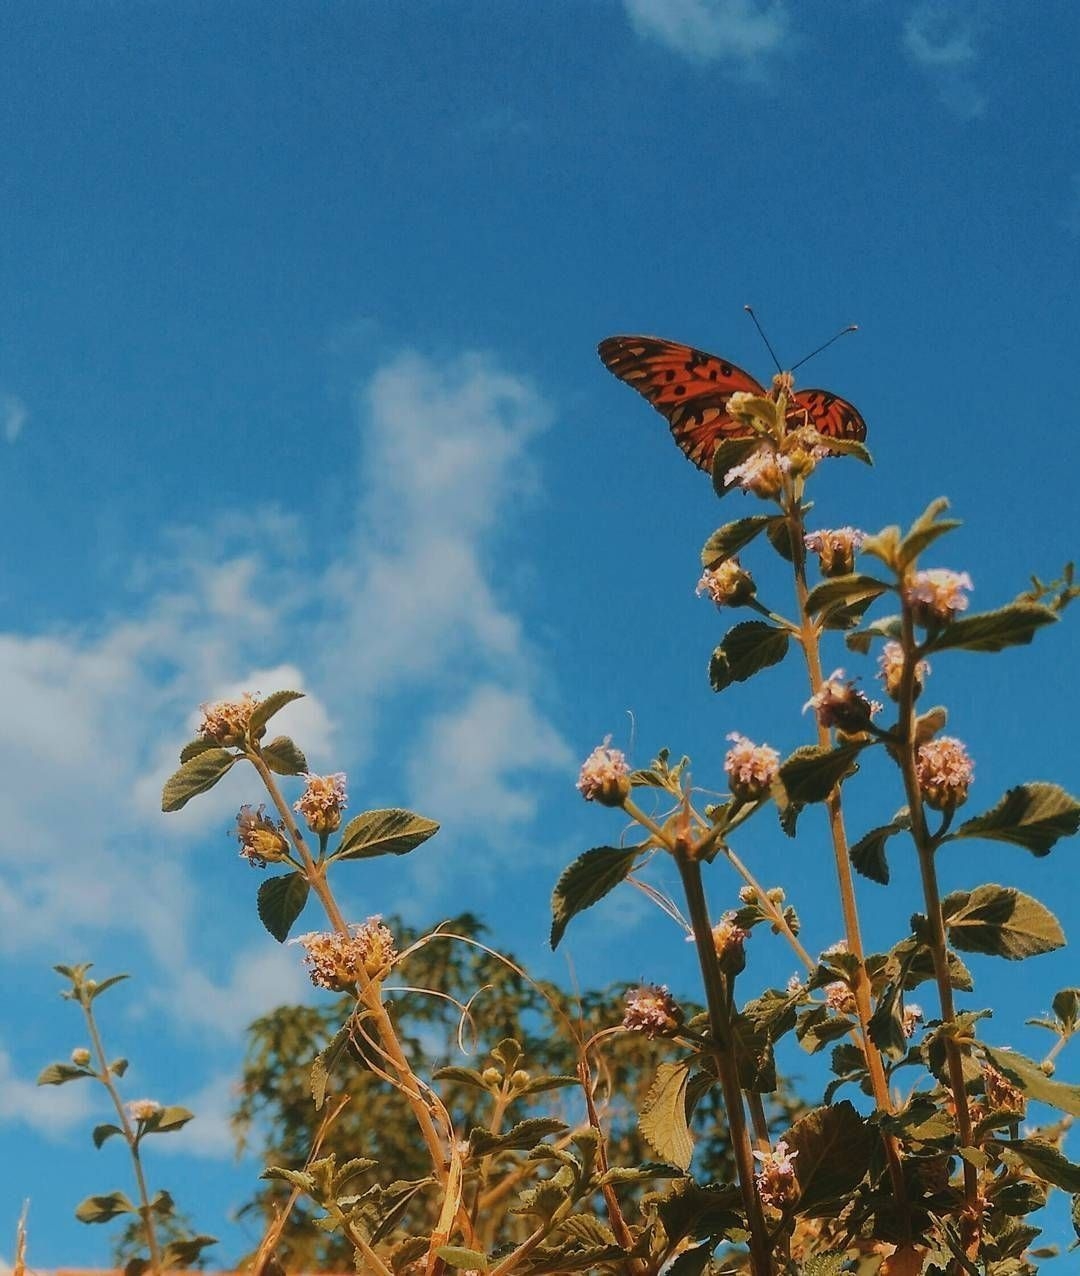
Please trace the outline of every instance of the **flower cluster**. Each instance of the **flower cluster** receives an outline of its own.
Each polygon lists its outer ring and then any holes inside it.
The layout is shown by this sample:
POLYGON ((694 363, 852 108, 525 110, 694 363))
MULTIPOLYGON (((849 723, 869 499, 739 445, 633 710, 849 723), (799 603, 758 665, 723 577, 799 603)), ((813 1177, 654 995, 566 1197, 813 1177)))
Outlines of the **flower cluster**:
POLYGON ((919 1025, 923 1021, 924 1015, 922 1008, 916 1003, 909 1003, 904 1006, 902 1017, 902 1026, 905 1037, 912 1038, 917 1030, 919 1025))
POLYGON ((1023 1092, 992 1066, 986 1065, 983 1070, 982 1078, 988 1107, 993 1111, 1010 1113, 1022 1117, 1026 1111, 1026 1100, 1023 1092))
POLYGON ((267 864, 284 860, 289 853, 289 845, 284 835, 284 825, 280 821, 276 823, 265 816, 263 804, 256 811, 249 805, 244 805, 238 813, 235 832, 240 844, 240 856, 246 859, 253 868, 265 868, 267 864))
POLYGON ((348 803, 348 796, 345 789, 346 776, 343 772, 324 776, 305 774, 306 787, 302 795, 294 804, 294 809, 303 816, 310 831, 317 836, 324 836, 334 832, 340 827, 342 814, 348 803))
POLYGON ((350 926, 348 936, 337 932, 313 932, 299 937, 294 941, 305 948, 305 961, 313 985, 337 992, 353 990, 359 981, 379 978, 386 973, 398 956, 392 932, 383 924, 378 914, 367 919, 363 924, 350 926))
POLYGON ((791 467, 786 458, 780 457, 769 447, 762 447, 753 453, 745 461, 726 472, 724 482, 726 486, 737 485, 763 499, 774 499, 782 490, 784 473, 791 467))
POLYGON ((926 803, 936 810, 951 811, 965 802, 973 779, 974 764, 962 742, 954 737, 940 736, 919 746, 916 757, 916 772, 919 788, 926 803))
POLYGON ((758 745, 735 731, 726 736, 734 744, 725 757, 724 769, 729 778, 729 786, 733 795, 742 801, 751 802, 767 796, 773 783, 778 777, 780 756, 778 751, 767 745, 758 745))
POLYGON ((740 565, 738 559, 733 557, 724 561, 717 568, 705 570, 697 583, 696 590, 697 595, 707 594, 718 607, 743 605, 753 597, 756 591, 756 586, 751 576, 740 565))
POLYGON ((223 700, 202 706, 203 718, 198 731, 203 739, 223 747, 241 747, 245 743, 251 717, 258 703, 258 697, 245 692, 239 700, 223 700))
POLYGON ((753 1155, 761 1164, 755 1179, 759 1195, 763 1204, 774 1209, 781 1209, 797 1200, 799 1192, 793 1161, 799 1155, 798 1151, 790 1151, 785 1140, 780 1139, 774 1149, 768 1152, 755 1151, 753 1155))
POLYGON ((742 970, 745 965, 745 957, 744 944, 749 935, 748 931, 737 924, 737 914, 729 909, 712 929, 712 939, 721 968, 727 973, 735 974, 742 970))
POLYGON ((125 1110, 129 1119, 134 1122, 147 1122, 163 1111, 161 1103, 151 1099, 139 1099, 128 1102, 125 1106, 125 1110))
POLYGON ((628 776, 630 770, 624 754, 619 750, 608 747, 612 737, 607 736, 602 744, 594 749, 582 765, 577 783, 577 787, 585 800, 598 802, 607 806, 620 807, 631 792, 628 776))
MULTIPOLYGON (((886 693, 895 701, 899 699, 901 683, 905 666, 905 655, 901 644, 891 640, 885 644, 879 657, 880 672, 878 676, 882 679, 886 693)), ((930 664, 925 660, 919 660, 915 666, 913 687, 915 698, 921 693, 926 678, 930 671, 930 664)))
POLYGON ((665 985, 642 985, 629 991, 626 995, 626 1009, 622 1023, 624 1029, 642 1033, 651 1039, 657 1036, 666 1036, 676 1031, 683 1021, 683 1012, 665 985))
POLYGON ((923 626, 935 626, 951 621, 957 613, 966 610, 969 601, 965 593, 974 587, 967 572, 956 572, 946 569, 929 569, 917 572, 904 591, 904 597, 911 608, 916 623, 923 626))
POLYGON ((884 707, 879 703, 870 700, 857 689, 853 681, 845 680, 843 669, 838 669, 823 682, 818 690, 807 702, 803 709, 813 708, 819 724, 826 729, 834 728, 850 734, 866 730, 871 724, 872 717, 884 707))
POLYGON ((826 1004, 835 1011, 842 1014, 855 1014, 857 1009, 855 998, 848 985, 842 979, 826 985, 824 989, 826 1004))
POLYGON ((820 568, 823 575, 829 577, 847 574, 853 572, 855 555, 865 540, 865 532, 849 526, 834 529, 825 529, 809 533, 804 536, 804 544, 807 549, 818 554, 820 568))

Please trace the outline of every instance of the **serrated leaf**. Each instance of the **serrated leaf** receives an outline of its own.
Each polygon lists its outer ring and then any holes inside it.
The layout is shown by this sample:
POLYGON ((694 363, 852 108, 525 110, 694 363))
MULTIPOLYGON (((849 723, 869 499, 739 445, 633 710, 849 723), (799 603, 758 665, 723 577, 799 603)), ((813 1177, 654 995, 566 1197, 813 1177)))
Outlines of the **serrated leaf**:
POLYGON ((854 603, 871 601, 889 590, 889 584, 865 574, 853 573, 824 580, 811 591, 806 601, 806 610, 811 615, 834 610, 854 603))
POLYGON ((287 704, 304 697, 304 693, 291 690, 285 690, 272 693, 257 703, 250 717, 249 734, 253 739, 259 729, 266 725, 269 719, 287 704))
POLYGON ((888 824, 874 828, 862 836, 850 849, 850 858, 853 866, 861 875, 886 886, 891 878, 885 852, 885 847, 888 839, 897 833, 910 827, 909 817, 901 820, 898 816, 888 824))
POLYGON ((856 771, 855 761, 864 744, 843 744, 830 749, 817 746, 805 746, 794 751, 780 766, 779 777, 789 800, 799 806, 824 801, 839 781, 856 771))
POLYGON ((279 943, 284 943, 293 924, 304 908, 309 894, 309 884, 297 871, 288 874, 267 879, 259 887, 257 899, 258 914, 265 927, 279 943))
POLYGON ((711 1271, 711 1256, 715 1246, 711 1240, 703 1244, 680 1253, 666 1270, 667 1276, 702 1276, 706 1273, 711 1271))
POLYGON ((197 754, 184 763, 165 783, 162 798, 162 812, 173 812, 179 810, 192 798, 212 788, 231 768, 238 759, 238 755, 227 749, 216 747, 197 754))
POLYGON ((849 1033, 855 1025, 852 1020, 842 1015, 835 1014, 825 1005, 813 1005, 798 1015, 796 1027, 796 1038, 804 1050, 811 1054, 816 1053, 832 1042, 849 1033))
POLYGON ((783 521, 782 516, 764 515, 753 515, 727 524, 720 528, 710 536, 701 552, 702 566, 707 570, 714 569, 733 556, 773 524, 783 521))
POLYGON ((712 479, 714 490, 720 498, 737 487, 737 483, 727 484, 725 480, 730 470, 741 464, 762 446, 762 440, 758 435, 744 438, 724 439, 715 448, 712 459, 712 479))
POLYGON ((800 1214, 813 1215, 823 1207, 848 1197, 866 1174, 876 1139, 873 1133, 851 1103, 845 1100, 831 1106, 815 1109, 795 1123, 784 1137, 790 1149, 799 1153, 793 1164, 800 1189, 798 1208, 800 1214))
POLYGON ((95 1126, 92 1132, 92 1138, 95 1148, 99 1149, 111 1136, 124 1133, 120 1127, 114 1124, 104 1123, 95 1126))
POLYGON ((637 1183, 661 1179, 673 1179, 682 1178, 685 1172, 679 1167, 664 1163, 650 1162, 634 1167, 617 1167, 604 1172, 597 1186, 603 1186, 609 1183, 637 1183))
POLYGON ((363 812, 350 821, 343 831, 340 845, 329 859, 334 860, 366 859, 389 854, 396 855, 407 854, 438 832, 441 825, 434 821, 405 809, 391 808, 363 812))
POLYGON ((110 988, 128 979, 130 976, 122 973, 108 977, 97 983, 95 987, 89 991, 90 1001, 94 1000, 110 988))
POLYGON ((277 774, 291 776, 306 774, 309 770, 306 758, 300 749, 289 737, 279 736, 261 746, 260 751, 263 759, 272 772, 277 774))
POLYGON ((930 637, 923 647, 925 652, 959 649, 977 652, 996 652, 1012 646, 1029 645, 1038 629, 1055 622, 1059 618, 1049 607, 1034 603, 1013 603, 991 612, 977 613, 952 622, 930 637))
POLYGON ((454 1082, 467 1085, 487 1092, 489 1088, 482 1075, 477 1069, 455 1066, 448 1066, 436 1069, 432 1075, 432 1079, 438 1081, 454 1082))
POLYGON ((269 1167, 258 1176, 266 1180, 287 1182, 311 1195, 315 1187, 315 1180, 312 1174, 304 1170, 294 1170, 283 1167, 269 1167))
POLYGON ((996 1069, 1002 1073, 1019 1088, 1030 1099, 1047 1104, 1075 1117, 1080 1117, 1080 1086, 1066 1084, 1052 1079, 1045 1074, 1037 1063, 1012 1050, 981 1045, 982 1051, 996 1069))
POLYGON ((535 1078, 519 1089, 516 1093, 521 1096, 547 1092, 555 1089, 564 1088, 580 1084, 579 1077, 567 1075, 550 1075, 535 1078))
POLYGON ((1065 945, 1065 936, 1056 918, 1043 904, 1014 888, 986 884, 969 892, 963 891, 952 893, 942 901, 942 910, 950 942, 961 951, 977 952, 1018 960, 1052 951, 1065 945))
POLYGON ((185 744, 180 753, 180 763, 186 763, 190 759, 210 750, 219 747, 215 741, 200 737, 185 744))
POLYGON ((45 1067, 38 1077, 36 1082, 37 1086, 52 1085, 61 1085, 71 1081, 94 1076, 93 1072, 85 1068, 65 1063, 54 1063, 45 1067))
POLYGON ((1060 990, 1056 993, 1052 1001, 1052 1009, 1060 1024, 1062 1030, 1066 1036, 1071 1036, 1080 1025, 1080 988, 1071 987, 1060 990))
POLYGON ((638 845, 627 848, 600 847, 587 850, 565 869, 558 879, 552 895, 552 922, 550 945, 553 950, 558 946, 571 919, 603 898, 628 875, 643 848, 638 845))
POLYGON ((196 1264, 203 1249, 218 1243, 217 1238, 204 1234, 171 1241, 164 1246, 162 1251, 163 1267, 167 1269, 186 1269, 196 1264))
POLYGON ((942 535, 960 526, 960 520, 950 519, 939 519, 938 515, 948 508, 948 501, 944 498, 936 498, 914 523, 898 547, 896 554, 896 567, 901 569, 912 564, 926 548, 942 535))
POLYGON ((75 1211, 75 1216, 79 1221, 89 1224, 95 1224, 107 1222, 125 1213, 135 1213, 135 1208, 124 1192, 116 1191, 111 1193, 90 1196, 81 1202, 75 1211))
POLYGON ((827 436, 815 431, 820 441, 820 445, 827 448, 830 455, 839 457, 844 456, 851 457, 869 466, 873 465, 872 456, 865 444, 855 439, 827 436))
POLYGON ((794 556, 792 551, 790 527, 786 519, 778 519, 767 529, 767 537, 773 548, 780 557, 789 562, 793 561, 794 556))
POLYGON ((457 1269, 467 1269, 483 1272, 488 1271, 488 1259, 482 1252, 465 1248, 460 1246, 444 1245, 436 1249, 436 1255, 452 1268, 457 1269))
POLYGON ((543 1117, 526 1119, 517 1123, 505 1134, 497 1135, 479 1127, 472 1130, 469 1137, 470 1154, 477 1157, 508 1150, 531 1150, 547 1136, 561 1132, 567 1128, 565 1123, 555 1118, 543 1117))
POLYGON ((767 1094, 776 1091, 777 1080, 771 1034, 767 1026, 758 1019, 745 1014, 735 1014, 731 1020, 732 1042, 741 1089, 747 1091, 767 1094))
POLYGON ((1008 1141, 1002 1144, 1003 1150, 1015 1155, 1029 1168, 1046 1181, 1070 1193, 1080 1193, 1080 1166, 1071 1162, 1051 1143, 1035 1138, 1008 1141))
POLYGON ((742 622, 731 629, 714 651, 709 664, 709 678, 714 691, 719 692, 737 682, 745 681, 761 670, 779 663, 786 655, 790 642, 789 630, 756 620, 742 622))
POLYGON ((802 1270, 801 1276, 840 1276, 847 1262, 847 1250, 836 1250, 817 1255, 809 1258, 806 1265, 802 1270))
POLYGON ((326 1088, 334 1068, 346 1050, 350 1039, 350 1025, 346 1024, 336 1032, 330 1043, 316 1055, 311 1068, 310 1085, 316 1111, 320 1111, 325 1100, 326 1088))
POLYGON ((167 1133, 178 1130, 194 1118, 194 1113, 180 1105, 167 1105, 152 1117, 144 1123, 144 1134, 167 1133))
POLYGON ((690 1066, 687 1062, 664 1062, 658 1065, 654 1080, 646 1096, 639 1114, 639 1128, 641 1134, 661 1159, 685 1171, 689 1168, 693 1154, 693 1144, 688 1127, 686 1105, 690 1066))
POLYGON ((1080 803, 1059 785, 1043 782, 1033 782, 1020 785, 1008 790, 995 806, 983 814, 970 819, 953 831, 946 840, 976 837, 1006 842, 1022 846, 1038 857, 1046 856, 1060 838, 1074 835, 1080 828, 1080 803))
POLYGON ((845 635, 845 645, 851 650, 863 655, 867 654, 876 638, 883 638, 887 640, 898 641, 902 638, 902 622, 900 616, 891 616, 878 619, 864 628, 845 635))

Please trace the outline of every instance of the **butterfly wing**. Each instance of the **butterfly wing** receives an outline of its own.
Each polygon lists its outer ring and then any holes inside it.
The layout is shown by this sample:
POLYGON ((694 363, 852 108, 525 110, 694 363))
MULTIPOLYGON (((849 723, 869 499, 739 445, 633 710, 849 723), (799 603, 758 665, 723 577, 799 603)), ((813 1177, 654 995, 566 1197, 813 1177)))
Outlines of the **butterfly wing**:
POLYGON ((691 461, 701 469, 710 470, 715 447, 721 439, 748 435, 747 427, 727 414, 727 400, 737 390, 761 395, 766 392, 754 378, 731 363, 687 345, 648 336, 613 336, 601 342, 597 350, 603 363, 614 374, 646 398, 668 421, 675 441, 691 461))
POLYGON ((795 392, 792 397, 792 411, 800 414, 805 413, 807 423, 825 437, 862 441, 866 438, 867 427, 860 413, 852 404, 830 392, 819 389, 809 389, 795 392))

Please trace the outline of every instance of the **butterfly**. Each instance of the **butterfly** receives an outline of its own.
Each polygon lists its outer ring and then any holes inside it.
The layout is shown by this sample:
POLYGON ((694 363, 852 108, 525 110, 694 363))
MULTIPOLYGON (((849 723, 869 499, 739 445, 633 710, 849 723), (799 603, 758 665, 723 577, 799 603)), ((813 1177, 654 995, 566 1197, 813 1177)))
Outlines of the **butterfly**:
MULTIPOLYGON (((739 390, 763 397, 767 392, 755 378, 726 360, 687 345, 649 336, 612 336, 599 343, 598 352, 603 363, 614 374, 646 398, 668 420, 675 442, 693 463, 703 470, 711 470, 713 453, 721 440, 750 436, 750 428, 727 412, 728 398, 739 390)), ((788 420, 792 428, 806 424, 828 438, 863 441, 867 426, 855 406, 822 388, 794 391, 789 397, 788 420)))

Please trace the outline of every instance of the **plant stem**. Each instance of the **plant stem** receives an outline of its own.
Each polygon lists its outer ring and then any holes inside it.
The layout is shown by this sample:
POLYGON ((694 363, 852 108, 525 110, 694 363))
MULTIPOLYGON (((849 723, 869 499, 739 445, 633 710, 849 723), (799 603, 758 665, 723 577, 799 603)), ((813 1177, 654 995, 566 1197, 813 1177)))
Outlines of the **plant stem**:
MULTIPOLYGON (((916 683, 919 657, 910 607, 904 603, 901 640, 904 653, 904 665, 898 695, 898 727, 897 752, 910 814, 911 834, 917 850, 930 935, 930 944, 943 1024, 949 1027, 955 1022, 955 1006, 948 963, 947 943, 935 862, 936 843, 929 832, 924 804, 917 773, 915 722, 916 683)), ((972 1146, 972 1126, 964 1079, 962 1051, 954 1036, 948 1031, 943 1037, 959 1137, 964 1148, 972 1146)), ((965 1201, 972 1219, 977 1215, 978 1175, 975 1166, 963 1159, 965 1201)))
POLYGON ((95 1021, 89 994, 83 993, 79 998, 87 1023, 89 1035, 100 1066, 99 1079, 108 1092, 116 1110, 131 1155, 140 1203, 139 1212, 143 1222, 143 1229, 149 1252, 151 1270, 157 1276, 162 1272, 162 1257, 153 1220, 153 1214, 140 1157, 138 1140, 136 1131, 132 1126, 120 1095, 115 1086, 101 1037, 95 1021))
MULTIPOLYGON (((858 958, 853 992, 860 1028, 861 1045, 876 1107, 885 1114, 893 1110, 882 1058, 870 1036, 869 1024, 872 1013, 870 983, 867 975, 849 849, 843 817, 841 791, 838 784, 829 795, 825 803, 831 839, 848 951, 858 958)), ((801 623, 800 640, 806 662, 812 694, 819 693, 824 680, 821 663, 819 631, 806 606, 809 593, 806 572, 806 554, 800 494, 795 489, 787 493, 786 511, 798 609, 801 623)), ((906 1190, 898 1143, 892 1135, 882 1135, 894 1194, 906 1220, 906 1190)), ((829 729, 817 722, 818 745, 827 749, 832 743, 829 729)))
POLYGON ((726 844, 722 844, 720 850, 735 870, 755 892, 757 905, 767 913, 773 925, 786 938, 800 960, 809 972, 814 972, 817 964, 798 939, 785 918, 782 908, 773 902, 750 871, 726 844))
MULTIPOLYGON (((446 1148, 433 1120, 430 1108, 423 1096, 423 1085, 413 1071, 398 1039, 396 1031, 383 1003, 379 985, 361 972, 358 987, 361 999, 373 1016, 381 1047, 397 1071, 401 1092, 408 1102, 423 1136, 437 1179, 445 1186, 449 1172, 446 1148)), ((329 922, 339 934, 348 937, 351 932, 326 879, 326 863, 316 863, 288 804, 281 793, 267 764, 256 750, 248 755, 259 774, 302 860, 304 877, 321 902, 329 922)))
POLYGON ((699 860, 693 858, 686 846, 681 841, 675 846, 674 856, 683 884, 704 984, 715 1056, 723 1094, 732 1146, 750 1237, 749 1246, 752 1272, 757 1276, 772 1276, 773 1271, 768 1234, 755 1182, 754 1163, 735 1057, 725 989, 713 939, 699 860))

